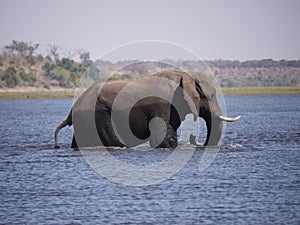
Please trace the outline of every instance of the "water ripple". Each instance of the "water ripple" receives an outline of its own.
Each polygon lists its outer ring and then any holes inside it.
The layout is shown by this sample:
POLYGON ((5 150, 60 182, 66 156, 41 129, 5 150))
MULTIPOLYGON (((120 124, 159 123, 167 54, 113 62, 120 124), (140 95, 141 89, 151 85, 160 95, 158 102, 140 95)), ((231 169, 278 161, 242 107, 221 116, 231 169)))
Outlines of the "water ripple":
MULTIPOLYGON (((203 146, 198 146, 191 159, 178 173, 161 183, 142 187, 127 187, 113 183, 97 174, 83 158, 80 151, 75 151, 69 148, 73 130, 68 127, 60 133, 61 149, 53 150, 53 134, 56 125, 64 119, 72 104, 72 100, 1 101, 0 122, 0 224, 221 224, 300 224, 300 194, 300 154, 299 150, 300 130, 300 114, 299 95, 287 95, 285 96, 256 96, 226 97, 228 115, 242 115, 241 121, 227 125, 224 141, 216 158, 210 166, 201 173, 197 170, 204 151, 203 146)), ((162 160, 171 154, 173 150, 152 149, 145 145, 130 149, 111 149, 111 154, 119 160, 136 165, 146 166, 162 160)), ((180 148, 184 149, 189 145, 182 143, 180 148)))

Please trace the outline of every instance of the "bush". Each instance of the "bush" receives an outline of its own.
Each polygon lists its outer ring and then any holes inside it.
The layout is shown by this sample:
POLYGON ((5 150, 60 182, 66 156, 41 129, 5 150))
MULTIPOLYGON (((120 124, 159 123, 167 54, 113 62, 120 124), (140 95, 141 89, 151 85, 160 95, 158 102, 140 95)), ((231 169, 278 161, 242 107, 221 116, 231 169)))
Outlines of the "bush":
POLYGON ((14 87, 19 84, 20 80, 20 78, 17 73, 16 69, 12 67, 10 67, 3 73, 5 74, 3 74, 1 79, 6 82, 7 86, 10 87, 14 87))
POLYGON ((33 56, 29 55, 24 57, 26 58, 25 59, 31 66, 35 64, 35 58, 33 56))
POLYGON ((19 74, 20 78, 24 81, 30 84, 30 85, 34 85, 34 84, 36 81, 36 76, 30 72, 31 73, 26 73, 23 71, 22 70, 19 74))
POLYGON ((79 80, 87 69, 85 65, 77 63, 75 61, 65 58, 61 59, 63 60, 59 60, 54 64, 50 63, 46 63, 43 68, 45 76, 51 79, 52 80, 58 81, 60 86, 65 87, 74 87, 79 80))
POLYGON ((75 62, 72 60, 67 58, 63 58, 63 59, 58 61, 57 64, 57 66, 61 67, 67 70, 74 72, 76 71, 75 62))
POLYGON ((55 80, 59 81, 59 85, 63 87, 67 87, 69 82, 68 83, 71 73, 71 72, 61 67, 56 67, 52 70, 51 70, 48 76, 53 80, 55 80))
POLYGON ((39 54, 38 53, 37 60, 40 62, 42 62, 44 59, 43 55, 39 54))
POLYGON ((46 76, 49 76, 52 69, 53 70, 55 67, 55 65, 48 62, 43 66, 43 69, 46 76))

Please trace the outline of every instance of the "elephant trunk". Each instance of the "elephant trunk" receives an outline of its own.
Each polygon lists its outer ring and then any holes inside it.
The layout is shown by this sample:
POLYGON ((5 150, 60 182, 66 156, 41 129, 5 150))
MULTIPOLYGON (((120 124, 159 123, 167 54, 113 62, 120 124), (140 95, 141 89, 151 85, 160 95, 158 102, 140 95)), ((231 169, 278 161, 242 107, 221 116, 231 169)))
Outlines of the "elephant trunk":
POLYGON ((223 122, 217 117, 215 117, 205 118, 207 130, 207 135, 206 140, 204 145, 207 146, 217 146, 221 138, 223 127, 223 122))

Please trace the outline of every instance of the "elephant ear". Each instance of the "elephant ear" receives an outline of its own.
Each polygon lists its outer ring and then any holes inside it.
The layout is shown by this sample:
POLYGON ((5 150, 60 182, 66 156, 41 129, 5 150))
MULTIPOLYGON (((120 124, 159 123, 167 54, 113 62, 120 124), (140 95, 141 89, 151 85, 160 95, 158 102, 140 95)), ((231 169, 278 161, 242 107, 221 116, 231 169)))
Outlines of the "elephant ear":
POLYGON ((210 100, 211 96, 214 96, 216 92, 216 90, 213 83, 210 79, 205 73, 197 72, 191 72, 190 75, 195 79, 197 88, 198 88, 200 95, 206 96, 207 100, 210 100))
POLYGON ((196 83, 194 79, 193 79, 189 76, 184 74, 181 79, 180 81, 180 85, 183 89, 183 97, 185 101, 186 101, 190 109, 194 116, 194 120, 196 121, 199 115, 200 105, 200 95, 196 87, 196 83))

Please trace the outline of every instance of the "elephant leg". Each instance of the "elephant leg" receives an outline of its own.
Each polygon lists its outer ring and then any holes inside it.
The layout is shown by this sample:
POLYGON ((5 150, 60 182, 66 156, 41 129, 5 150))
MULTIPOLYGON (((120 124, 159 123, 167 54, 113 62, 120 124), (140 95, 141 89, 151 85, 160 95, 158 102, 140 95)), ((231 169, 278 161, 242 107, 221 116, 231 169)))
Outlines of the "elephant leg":
POLYGON ((78 149, 78 147, 75 137, 75 135, 73 135, 72 141, 71 148, 76 149, 78 149))
MULTIPOLYGON (((106 128, 97 129, 98 135, 101 141, 101 142, 89 139, 89 135, 86 135, 86 136, 82 138, 84 140, 84 143, 82 143, 83 141, 79 142, 83 145, 80 147, 94 147, 99 146, 100 142, 102 146, 122 147, 124 147, 124 145, 120 142, 111 129, 106 127, 106 128)), ((71 148, 76 149, 78 149, 79 148, 74 134, 72 141, 71 148)))
POLYGON ((174 148, 178 145, 177 138, 177 132, 173 129, 171 125, 170 124, 167 128, 166 134, 164 140, 159 143, 158 144, 159 137, 155 135, 151 136, 150 141, 149 139, 150 145, 151 147, 156 148, 174 148))
POLYGON ((99 130, 98 129, 98 133, 100 137, 101 141, 104 146, 120 147, 124 147, 124 143, 123 145, 115 134, 112 127, 106 127, 106 128, 99 130))
POLYGON ((100 112, 102 113, 97 113, 95 116, 97 132, 98 132, 98 135, 101 141, 103 146, 123 147, 124 147, 124 144, 122 144, 115 133, 113 128, 110 114, 109 114, 105 112, 100 112))

